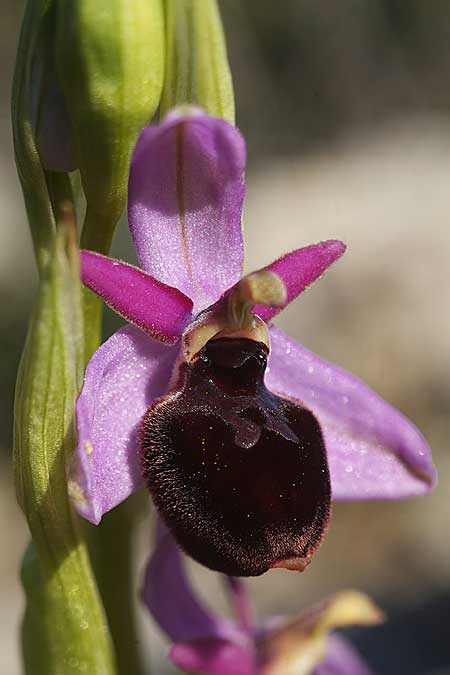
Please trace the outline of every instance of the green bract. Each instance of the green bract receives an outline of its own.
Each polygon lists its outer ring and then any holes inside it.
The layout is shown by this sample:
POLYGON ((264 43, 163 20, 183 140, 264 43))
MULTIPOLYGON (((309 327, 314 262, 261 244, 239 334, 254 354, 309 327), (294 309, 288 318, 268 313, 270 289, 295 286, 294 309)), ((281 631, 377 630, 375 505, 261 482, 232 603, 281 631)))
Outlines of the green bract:
POLYGON ((36 60, 49 10, 49 0, 30 0, 26 7, 21 32, 17 55, 12 97, 12 120, 15 154, 18 173, 21 182, 39 268, 45 265, 48 259, 48 251, 54 234, 55 222, 53 207, 49 195, 45 172, 37 148, 35 134, 35 113, 37 92, 32 91, 36 60))
POLYGON ((173 107, 184 104, 194 104, 200 106, 210 114, 233 123, 235 118, 234 98, 231 74, 228 62, 224 33, 216 0, 165 0, 167 57, 165 81, 160 110, 164 114, 173 107))
POLYGON ((104 614, 91 570, 86 548, 78 530, 76 517, 71 510, 67 496, 66 465, 74 446, 75 434, 73 422, 75 401, 82 381, 83 353, 81 290, 78 278, 78 259, 73 232, 66 226, 61 226, 56 233, 51 259, 42 276, 37 303, 32 317, 20 366, 16 390, 14 456, 18 499, 28 521, 33 540, 24 559, 22 576, 27 596, 27 606, 23 627, 23 641, 25 668, 28 675, 77 675, 81 673, 108 675, 115 673, 114 659, 104 614))

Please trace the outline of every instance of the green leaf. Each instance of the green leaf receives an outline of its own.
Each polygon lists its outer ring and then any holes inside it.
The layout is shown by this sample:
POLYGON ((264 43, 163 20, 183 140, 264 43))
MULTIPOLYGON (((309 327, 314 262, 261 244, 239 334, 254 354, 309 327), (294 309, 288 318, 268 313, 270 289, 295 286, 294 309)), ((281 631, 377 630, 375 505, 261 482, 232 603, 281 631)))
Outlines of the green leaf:
POLYGON ((37 302, 30 324, 17 382, 15 408, 15 436, 14 459, 18 499, 28 521, 33 541, 24 558, 22 574, 27 603, 22 635, 26 675, 112 675, 116 672, 113 653, 106 620, 89 562, 86 546, 69 503, 66 484, 66 467, 75 446, 74 405, 82 381, 83 365, 83 344, 81 291, 78 275, 78 256, 75 244, 75 232, 68 224, 57 229, 52 257, 42 276, 37 302))

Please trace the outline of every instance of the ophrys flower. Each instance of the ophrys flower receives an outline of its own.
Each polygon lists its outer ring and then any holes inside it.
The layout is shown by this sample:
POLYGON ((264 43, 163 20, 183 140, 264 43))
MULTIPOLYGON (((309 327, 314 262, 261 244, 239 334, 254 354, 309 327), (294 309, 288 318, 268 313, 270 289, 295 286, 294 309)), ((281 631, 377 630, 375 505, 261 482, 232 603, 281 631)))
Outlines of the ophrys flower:
POLYGON ((133 157, 129 186, 129 214, 130 228, 142 270, 90 252, 82 253, 82 280, 133 325, 116 332, 95 354, 87 368, 84 387, 77 405, 79 448, 70 481, 78 510, 94 523, 146 480, 160 513, 185 550, 204 564, 232 575, 258 575, 274 565, 302 570, 321 541, 329 519, 331 494, 336 499, 398 498, 428 491, 435 475, 428 446, 414 426, 355 377, 315 356, 267 323, 345 252, 343 243, 332 240, 293 251, 258 273, 241 278, 243 250, 241 224, 244 185, 245 145, 238 131, 227 123, 196 110, 171 113, 161 125, 148 127, 141 134, 133 157))

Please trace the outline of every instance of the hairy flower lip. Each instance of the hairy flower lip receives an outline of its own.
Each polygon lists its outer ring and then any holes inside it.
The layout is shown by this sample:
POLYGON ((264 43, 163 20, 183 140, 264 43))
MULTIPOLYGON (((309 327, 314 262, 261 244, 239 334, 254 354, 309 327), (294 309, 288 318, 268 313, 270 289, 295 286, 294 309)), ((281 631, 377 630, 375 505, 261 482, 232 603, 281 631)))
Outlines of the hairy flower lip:
POLYGON ((322 432, 314 415, 297 401, 284 399, 269 391, 263 383, 268 353, 267 345, 250 339, 223 337, 208 342, 194 360, 180 364, 178 381, 170 393, 150 407, 144 417, 140 429, 142 472, 157 509, 186 552, 203 565, 232 576, 258 576, 274 566, 304 566, 322 542, 330 514, 330 484, 322 432))

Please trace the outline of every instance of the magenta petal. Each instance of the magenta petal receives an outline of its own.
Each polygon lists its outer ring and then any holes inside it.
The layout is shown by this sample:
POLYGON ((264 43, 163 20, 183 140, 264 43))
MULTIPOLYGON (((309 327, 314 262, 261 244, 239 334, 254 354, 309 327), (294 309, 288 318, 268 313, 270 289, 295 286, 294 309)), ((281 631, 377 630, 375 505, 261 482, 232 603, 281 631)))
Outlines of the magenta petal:
POLYGON ((357 499, 392 499, 422 494, 428 491, 435 481, 435 469, 432 462, 430 449, 423 437, 413 424, 381 398, 359 379, 350 373, 327 362, 303 347, 275 328, 271 328, 271 350, 266 377, 267 386, 275 392, 296 398, 312 410, 320 422, 325 438, 331 478, 333 498, 342 500, 357 499))
POLYGON ((205 640, 209 638, 240 641, 245 634, 230 622, 214 616, 199 601, 191 588, 185 569, 183 561, 183 555, 173 537, 165 525, 158 519, 155 547, 146 570, 144 584, 142 591, 142 599, 157 623, 166 633, 173 642, 189 642, 197 640, 205 640))
POLYGON ((230 602, 237 622, 242 628, 250 634, 254 632, 254 623, 253 608, 246 587, 241 578, 226 576, 225 579, 228 589, 230 602))
POLYGON ((163 523, 159 519, 155 548, 146 570, 142 598, 157 623, 175 644, 171 648, 170 659, 179 667, 190 672, 194 671, 202 675, 227 675, 232 672, 253 675, 254 671, 248 669, 248 664, 253 664, 253 653, 250 639, 247 634, 228 621, 212 614, 198 600, 188 581, 180 550, 172 536, 163 523), (238 670, 241 665, 245 666, 245 670, 238 670))
POLYGON ((129 184, 129 222, 139 261, 143 269, 162 282, 175 286, 194 300, 196 312, 217 301, 223 292, 240 278, 243 254, 241 219, 244 194, 245 143, 238 130, 226 122, 197 111, 186 115, 171 114, 162 124, 145 128, 139 137, 132 160, 129 184))
POLYGON ((192 311, 192 301, 177 289, 162 283, 134 266, 90 251, 81 251, 81 276, 84 284, 98 295, 121 316, 159 341, 173 344, 177 341, 186 326, 192 311))
POLYGON ((328 240, 296 250, 282 257, 264 269, 276 273, 283 281, 287 290, 287 303, 282 307, 268 307, 257 305, 254 310, 256 314, 267 322, 276 315, 288 304, 324 273, 330 265, 342 256, 346 249, 345 244, 338 240, 328 240))
POLYGON ((195 673, 199 675, 259 675, 252 651, 243 646, 219 639, 210 639, 191 643, 174 645, 171 649, 169 655, 173 663, 179 668, 190 673, 195 673))
POLYGON ((86 369, 84 384, 76 406, 78 433, 78 446, 69 474, 69 486, 74 505, 80 514, 95 524, 99 522, 102 515, 127 498, 141 483, 137 430, 141 419, 149 405, 166 390, 179 348, 161 345, 134 327, 129 326, 118 331, 95 352, 86 369))
POLYGON ((313 675, 372 675, 372 673, 351 644, 342 637, 336 634, 331 634, 327 640, 327 651, 326 656, 322 663, 314 670, 313 675))

